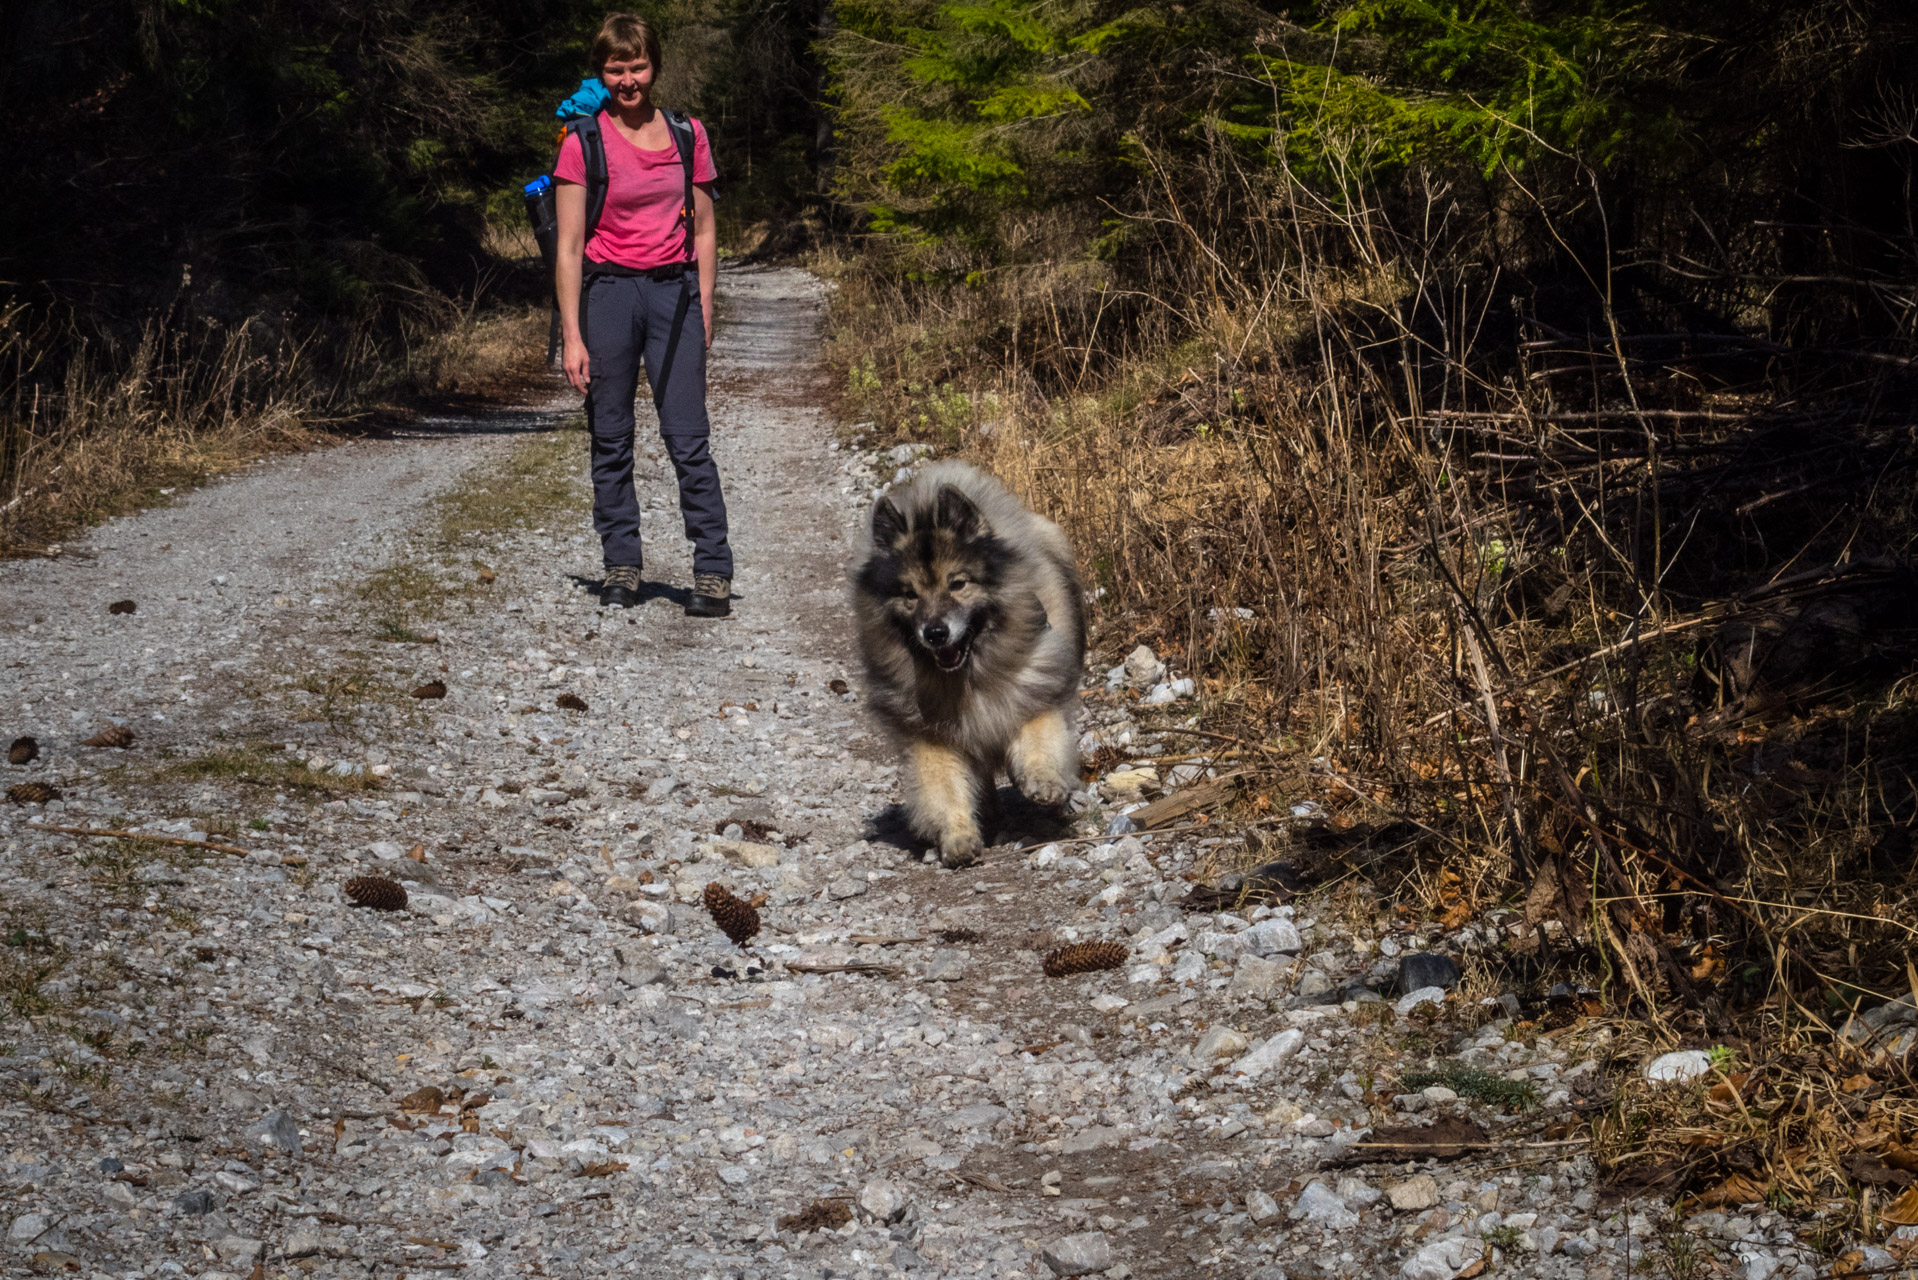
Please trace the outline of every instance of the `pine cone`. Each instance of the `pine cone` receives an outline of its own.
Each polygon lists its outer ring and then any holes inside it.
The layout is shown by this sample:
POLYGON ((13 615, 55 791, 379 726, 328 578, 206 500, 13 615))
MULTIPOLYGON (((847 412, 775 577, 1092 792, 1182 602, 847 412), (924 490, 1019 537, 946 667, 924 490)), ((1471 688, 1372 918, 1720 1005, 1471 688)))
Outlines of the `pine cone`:
POLYGON ((412 698, 423 700, 431 700, 442 699, 447 696, 447 687, 442 681, 434 680, 415 688, 411 693, 412 698))
POLYGON ((89 747, 126 749, 131 746, 134 740, 133 732, 126 725, 111 725, 85 741, 81 745, 89 747))
POLYGON ((134 600, 128 599, 111 603, 108 607, 109 613, 115 615, 127 615, 135 613, 138 607, 134 600))
POLYGON ((8 758, 10 765, 25 765, 39 756, 39 748, 36 740, 28 735, 13 740, 10 746, 8 758))
POLYGON ((408 899, 406 891, 400 883, 382 876, 360 876, 348 880, 343 888, 346 896, 358 905, 385 911, 401 910, 406 906, 408 899))
POLYGON ((1050 978, 1120 968, 1128 958, 1128 948, 1122 944, 1110 942, 1089 942, 1069 945, 1050 952, 1043 959, 1043 971, 1050 978))
POLYGON ((588 710, 588 705, 583 699, 569 692, 560 694, 556 701, 556 705, 562 709, 584 712, 588 710))
POLYGON ((44 783, 36 782, 27 782, 10 787, 6 793, 7 800, 16 804, 43 803, 61 798, 61 792, 56 788, 44 783))
POLYGON ((761 922, 758 912, 752 904, 735 896, 717 882, 711 882, 704 889, 704 903, 715 923, 735 945, 742 947, 761 930, 761 922))

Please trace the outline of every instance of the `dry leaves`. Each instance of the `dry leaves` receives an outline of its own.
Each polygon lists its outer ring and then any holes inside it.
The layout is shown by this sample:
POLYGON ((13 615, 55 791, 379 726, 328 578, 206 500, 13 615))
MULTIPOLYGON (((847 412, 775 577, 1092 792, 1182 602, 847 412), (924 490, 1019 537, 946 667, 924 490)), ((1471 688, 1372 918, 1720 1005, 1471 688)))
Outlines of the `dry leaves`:
POLYGON ((135 600, 128 599, 111 603, 108 607, 108 612, 113 615, 126 615, 135 613, 137 606, 135 600))
POLYGON ((40 753, 36 739, 30 736, 21 736, 12 742, 9 749, 8 762, 13 765, 25 765, 38 757, 40 753))
POLYGON ((1721 1183, 1688 1202, 1688 1209, 1698 1209, 1762 1203, 1767 1199, 1767 1185, 1746 1174, 1732 1174, 1721 1183))
POLYGON ((437 1114, 445 1101, 447 1095, 436 1086, 427 1086, 413 1092, 400 1100, 398 1106, 402 1112, 413 1114, 437 1114))
POLYGON ((629 1167, 627 1163, 622 1161, 607 1160, 589 1163, 585 1165, 577 1176, 585 1178, 600 1178, 624 1171, 629 1167))
POLYGON ((568 692, 560 694, 556 701, 556 705, 562 709, 584 712, 589 710, 588 704, 581 698, 573 693, 568 692))
POLYGON ((1889 1205, 1880 1211, 1878 1216, 1883 1223, 1901 1226, 1918 1225, 1918 1185, 1905 1190, 1889 1205))
POLYGON ((1464 894, 1463 877, 1455 870, 1447 866, 1441 870, 1438 877, 1438 888, 1440 904, 1443 908, 1442 924, 1447 930, 1460 928, 1473 917, 1474 911, 1471 903, 1464 894))
POLYGON ((489 585, 496 581, 497 574, 489 567, 483 564, 478 567, 477 580, 481 585, 489 585))
POLYGON ((426 860, 425 844, 417 843, 406 852, 405 857, 414 861, 424 863, 426 860))
POLYGON ((442 681, 434 680, 421 685, 410 692, 414 699, 426 700, 444 699, 447 695, 447 687, 442 681))
POLYGON ((134 734, 128 726, 115 724, 107 727, 81 743, 83 747, 125 749, 133 746, 134 734))
POLYGON ((852 1220, 853 1215, 850 1206, 842 1200, 816 1200, 799 1212, 781 1217, 777 1224, 781 1232, 800 1233, 819 1230, 836 1230, 852 1220))

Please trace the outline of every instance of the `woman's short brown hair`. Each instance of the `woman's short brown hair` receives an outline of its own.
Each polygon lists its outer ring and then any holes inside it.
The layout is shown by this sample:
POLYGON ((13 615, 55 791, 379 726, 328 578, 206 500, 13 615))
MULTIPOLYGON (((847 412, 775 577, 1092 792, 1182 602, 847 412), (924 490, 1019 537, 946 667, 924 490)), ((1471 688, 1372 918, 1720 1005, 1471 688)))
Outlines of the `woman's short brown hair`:
POLYGON ((599 75, 608 61, 624 61, 644 57, 657 72, 662 64, 661 45, 656 29, 642 17, 625 13, 612 13, 606 17, 592 44, 591 65, 594 75, 599 75))

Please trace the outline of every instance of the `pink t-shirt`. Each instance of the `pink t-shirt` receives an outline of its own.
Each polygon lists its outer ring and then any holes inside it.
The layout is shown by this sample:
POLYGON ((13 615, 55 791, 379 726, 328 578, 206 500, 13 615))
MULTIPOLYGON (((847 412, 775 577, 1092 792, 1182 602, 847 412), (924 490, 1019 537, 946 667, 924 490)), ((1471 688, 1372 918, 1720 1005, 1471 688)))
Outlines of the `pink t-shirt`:
MULTIPOLYGON (((641 270, 690 260, 691 256, 681 215, 685 193, 684 172, 676 145, 660 150, 640 150, 622 136, 604 110, 598 115, 608 169, 607 199, 596 229, 584 248, 586 258, 641 270)), ((585 165, 578 135, 567 135, 554 168, 555 178, 585 186, 585 165)), ((717 178, 704 125, 694 118, 694 182, 712 182, 717 178)))

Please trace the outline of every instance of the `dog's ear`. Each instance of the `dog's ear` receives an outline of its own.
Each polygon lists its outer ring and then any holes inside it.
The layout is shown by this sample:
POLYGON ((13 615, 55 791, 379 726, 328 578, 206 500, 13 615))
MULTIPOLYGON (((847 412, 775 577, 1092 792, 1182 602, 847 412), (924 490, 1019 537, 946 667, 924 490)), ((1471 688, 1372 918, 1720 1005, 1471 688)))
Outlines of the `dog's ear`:
POLYGON ((992 532, 975 503, 957 488, 949 484, 939 487, 936 502, 936 521, 939 526, 950 530, 963 541, 970 541, 992 532))
POLYGON ((891 550, 907 532, 907 521, 889 496, 882 496, 872 510, 872 538, 874 546, 891 550))

